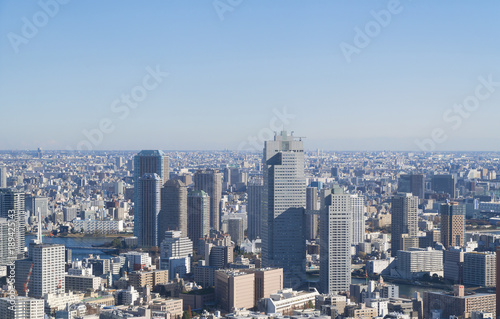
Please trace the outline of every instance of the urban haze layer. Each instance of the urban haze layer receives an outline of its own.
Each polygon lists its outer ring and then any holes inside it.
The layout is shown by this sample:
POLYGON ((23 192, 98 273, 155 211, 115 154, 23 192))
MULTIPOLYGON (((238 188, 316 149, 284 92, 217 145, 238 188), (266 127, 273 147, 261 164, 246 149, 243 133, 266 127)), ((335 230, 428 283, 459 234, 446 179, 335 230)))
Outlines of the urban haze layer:
POLYGON ((285 318, 496 318, 497 248, 500 241, 500 181, 496 174, 500 167, 500 152, 341 152, 305 151, 307 141, 281 130, 264 143, 262 151, 169 151, 153 150, 131 151, 0 151, 0 273, 1 279, 0 318, 166 318, 175 319, 206 318, 250 319, 285 318))

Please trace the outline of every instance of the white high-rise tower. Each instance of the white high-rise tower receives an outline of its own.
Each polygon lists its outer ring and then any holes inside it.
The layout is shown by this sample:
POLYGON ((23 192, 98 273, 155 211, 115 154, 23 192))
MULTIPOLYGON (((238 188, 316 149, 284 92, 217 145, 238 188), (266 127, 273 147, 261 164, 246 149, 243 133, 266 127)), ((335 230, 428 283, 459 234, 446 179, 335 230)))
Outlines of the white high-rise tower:
POLYGON ((321 292, 328 294, 335 292, 348 291, 351 283, 351 259, 350 252, 352 237, 352 209, 351 207, 352 195, 344 193, 338 186, 330 190, 322 190, 322 197, 320 223, 320 284, 321 292))

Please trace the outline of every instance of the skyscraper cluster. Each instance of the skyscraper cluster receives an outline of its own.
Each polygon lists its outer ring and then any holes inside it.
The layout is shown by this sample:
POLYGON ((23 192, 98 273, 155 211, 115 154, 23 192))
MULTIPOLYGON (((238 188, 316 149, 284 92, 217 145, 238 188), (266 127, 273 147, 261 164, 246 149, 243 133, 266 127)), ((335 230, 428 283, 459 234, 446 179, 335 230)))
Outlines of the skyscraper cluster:
POLYGON ((134 212, 134 233, 138 238, 138 245, 143 246, 159 246, 163 240, 166 231, 177 230, 181 232, 182 236, 188 236, 196 245, 198 240, 208 235, 211 229, 218 230, 220 226, 220 205, 222 190, 222 175, 215 170, 210 169, 197 171, 194 176, 194 189, 189 193, 187 185, 179 179, 169 180, 169 158, 160 150, 143 150, 134 157, 134 175, 135 189, 134 212))

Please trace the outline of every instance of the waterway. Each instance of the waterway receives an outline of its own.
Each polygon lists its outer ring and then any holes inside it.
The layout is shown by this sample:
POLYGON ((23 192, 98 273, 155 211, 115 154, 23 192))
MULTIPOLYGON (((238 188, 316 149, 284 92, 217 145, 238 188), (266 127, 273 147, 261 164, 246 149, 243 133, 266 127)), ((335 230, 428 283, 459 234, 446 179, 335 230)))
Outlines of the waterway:
MULTIPOLYGON (((395 285, 399 286, 399 293, 400 297, 405 297, 409 298, 413 297, 415 292, 419 292, 421 296, 423 296, 423 292, 428 291, 426 292, 432 291, 441 292, 446 290, 435 288, 406 284, 398 283, 394 283, 395 285)), ((308 274, 307 277, 308 281, 312 283, 319 281, 319 275, 314 275, 308 274)), ((365 284, 367 280, 360 278, 352 278, 351 281, 352 284, 365 284)), ((393 284, 392 283, 388 282, 389 284, 393 284)))
MULTIPOLYGON (((72 260, 81 260, 88 257, 89 254, 98 255, 102 258, 111 258, 112 256, 109 252, 103 251, 98 248, 89 249, 88 247, 92 247, 94 245, 101 245, 112 240, 114 238, 98 237, 43 237, 43 243, 59 244, 63 244, 67 247, 71 247, 72 253, 72 260)), ((401 297, 412 297, 415 292, 419 292, 422 296, 424 291, 443 291, 442 289, 425 287, 398 283, 399 289, 399 293, 401 297)), ((310 283, 319 281, 319 275, 308 274, 307 278, 310 283)), ((365 283, 366 281, 360 278, 352 278, 351 282, 354 284, 365 283)), ((31 240, 37 237, 33 235, 26 235, 26 246, 31 240)))
MULTIPOLYGON (((42 239, 43 243, 54 244, 62 244, 67 247, 71 247, 72 253, 72 260, 81 260, 88 257, 89 254, 98 255, 104 259, 113 257, 107 252, 101 250, 97 248, 88 249, 88 247, 92 247, 94 245, 100 245, 113 240, 113 238, 97 237, 43 237, 42 239)), ((37 237, 34 235, 26 235, 25 244, 28 245, 31 240, 37 237)))

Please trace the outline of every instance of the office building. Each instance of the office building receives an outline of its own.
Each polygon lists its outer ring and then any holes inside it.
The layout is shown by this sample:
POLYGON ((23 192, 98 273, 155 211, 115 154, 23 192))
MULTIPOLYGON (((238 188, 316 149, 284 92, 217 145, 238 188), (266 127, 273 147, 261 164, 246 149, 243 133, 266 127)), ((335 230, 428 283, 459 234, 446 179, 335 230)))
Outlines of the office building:
POLYGON ((490 253, 468 252, 464 254, 463 275, 463 284, 468 285, 490 287, 494 287, 496 284, 496 253, 490 253))
MULTIPOLYGON (((138 180, 146 174, 155 174, 159 177, 161 186, 168 180, 169 174, 169 159, 161 150, 143 150, 134 156, 134 200, 134 236, 139 237, 139 246, 144 244, 140 241, 143 239, 142 232, 143 229, 142 224, 143 219, 142 216, 142 196, 148 196, 143 194, 144 193, 138 180)), ((157 241, 157 239, 152 241, 157 241)))
POLYGON ((403 234, 407 234, 409 238, 414 238, 418 236, 418 198, 409 193, 399 193, 392 197, 391 234, 391 256, 397 256, 397 251, 403 248, 402 242, 403 234))
POLYGON ((13 252, 17 254, 17 257, 22 258, 24 257, 25 238, 25 228, 26 224, 25 219, 25 194, 8 188, 0 189, 0 218, 6 218, 9 222, 9 224, 15 223, 14 230, 15 228, 14 241, 15 243, 13 252))
POLYGON ((288 135, 286 131, 282 131, 279 135, 275 134, 274 141, 265 141, 263 156, 263 177, 264 181, 262 235, 262 262, 264 267, 284 268, 284 287, 298 287, 305 279, 305 217, 306 195, 306 182, 304 172, 304 150, 302 141, 288 135))
POLYGON ((365 232, 365 219, 364 212, 365 208, 364 203, 364 197, 356 194, 351 195, 351 200, 352 222, 353 226, 352 227, 352 245, 356 245, 364 242, 365 232))
MULTIPOLYGON (((154 173, 145 173, 138 181, 140 194, 139 198, 140 202, 141 210, 140 214, 141 218, 138 240, 139 245, 147 247, 158 246, 159 244, 158 240, 163 236, 158 233, 158 216, 160 212, 161 202, 161 191, 162 181, 161 177, 154 173)), ((136 216, 133 220, 137 220, 136 216)))
POLYGON ((244 272, 250 273, 254 273, 255 277, 255 302, 257 303, 260 299, 265 298, 269 298, 273 294, 283 289, 283 269, 279 268, 258 268, 260 269, 255 269, 241 270, 244 272))
POLYGON ((181 180, 168 180, 163 186, 161 193, 161 209, 159 217, 159 229, 158 231, 160 235, 164 235, 165 231, 174 230, 181 231, 182 236, 187 236, 187 187, 181 180))
POLYGON ((247 213, 248 217, 248 225, 247 236, 250 240, 254 240, 261 237, 262 217, 262 203, 263 185, 263 181, 262 177, 258 177, 253 179, 248 182, 247 190, 248 198, 247 213))
POLYGON ((412 279, 420 277, 427 273, 432 276, 435 273, 442 274, 443 270, 443 250, 435 250, 429 247, 427 248, 411 248, 408 250, 400 250, 397 254, 397 271, 400 276, 406 279, 412 279))
POLYGON ((181 277, 191 272, 191 259, 193 255, 193 242, 187 237, 183 236, 181 231, 167 231, 161 245, 161 252, 160 256, 161 260, 161 269, 169 270, 169 280, 174 279, 177 273, 181 277))
POLYGON ((339 187, 337 186, 332 189, 324 189, 322 192, 322 203, 320 219, 320 289, 322 293, 329 294, 335 292, 348 291, 351 281, 351 256, 350 252, 352 237, 352 220, 351 195, 346 193, 339 187))
POLYGON ((42 219, 48 217, 48 198, 46 197, 42 197, 30 195, 26 195, 25 198, 25 208, 26 214, 34 215, 38 216, 38 212, 39 208, 41 213, 42 219))
POLYGON ((152 270, 150 271, 135 271, 128 274, 129 280, 129 284, 136 289, 140 291, 147 285, 152 289, 159 284, 164 284, 168 282, 168 270, 152 270))
POLYGON ((443 263, 444 279, 445 279, 457 284, 462 284, 463 273, 464 253, 465 255, 464 249, 453 247, 449 247, 448 250, 443 251, 443 263))
MULTIPOLYGON (((308 214, 306 217, 306 240, 314 240, 318 237, 319 220, 319 216, 316 214, 308 214)), ((306 187, 306 210, 315 211, 319 209, 318 195, 318 191, 316 187, 306 187)))
POLYGON ((454 201, 449 203, 445 203, 440 205, 441 220, 441 243, 447 248, 455 246, 463 246, 465 238, 465 205, 460 205, 454 201))
POLYGON ((65 275, 65 283, 67 292, 80 292, 97 291, 101 287, 102 281, 101 277, 99 277, 92 275, 65 275))
POLYGON ((401 174, 398 183, 398 193, 410 193, 414 196, 418 197, 420 200, 424 200, 424 190, 425 186, 424 179, 424 174, 401 174))
POLYGON ((424 307, 423 316, 425 318, 441 318, 460 317, 473 312, 474 311, 489 312, 494 314, 494 318, 496 318, 496 306, 495 308, 496 298, 495 294, 477 293, 465 293, 464 286, 455 284, 453 293, 435 292, 424 292, 423 297, 423 303, 424 307))
POLYGON ((455 180, 453 176, 454 175, 444 174, 442 175, 433 175, 431 178, 431 188, 434 192, 439 193, 444 193, 449 195, 451 199, 455 198, 455 180))
POLYGON ((236 245, 240 246, 244 239, 244 222, 243 218, 239 217, 232 217, 227 220, 227 226, 228 232, 235 244, 236 245))
POLYGON ((217 302, 222 309, 229 312, 234 308, 251 308, 255 306, 255 294, 253 293, 255 288, 254 274, 242 272, 235 270, 217 270, 215 273, 215 293, 217 302))
POLYGON ((222 174, 217 172, 216 170, 209 169, 207 170, 201 170, 196 172, 194 176, 194 191, 204 191, 209 197, 210 201, 209 208, 210 218, 210 222, 209 227, 216 230, 219 230, 220 224, 220 204, 222 193, 222 174))
MULTIPOLYGON (((209 259, 209 265, 217 268, 218 269, 225 268, 234 261, 234 246, 213 246, 210 250, 209 256, 208 261, 209 259)), ((206 244, 209 245, 211 244, 206 244)))
POLYGON ((199 240, 210 234, 209 233, 210 229, 210 197, 203 191, 194 191, 188 194, 188 205, 187 209, 188 217, 188 229, 187 227, 188 236, 196 247, 199 241, 199 240))
POLYGON ((63 207, 63 220, 67 222, 70 222, 77 218, 78 207, 63 207))
POLYGON ((21 296, 25 293, 24 285, 27 281, 30 270, 31 274, 27 287, 29 290, 28 296, 36 298, 43 298, 45 294, 54 293, 65 290, 65 246, 57 244, 46 244, 34 242, 29 244, 29 251, 28 258, 16 261, 15 288, 21 296))
POLYGON ((204 260, 199 260, 198 264, 194 265, 194 280, 197 284, 202 286, 204 288, 213 287, 215 283, 215 272, 218 268, 214 266, 210 266, 206 265, 204 260))
POLYGON ((163 316, 163 318, 181 319, 183 314, 183 300, 176 298, 162 299, 158 298, 158 299, 153 300, 150 306, 150 310, 151 309, 154 317, 158 318, 159 316, 163 316))
POLYGON ((146 252, 128 251, 130 252, 120 254, 120 256, 126 257, 125 258, 125 264, 124 266, 126 270, 130 272, 133 271, 139 270, 150 267, 152 264, 152 260, 148 253, 146 252))
POLYGON ((45 315, 44 310, 44 299, 39 299, 31 298, 23 296, 13 296, 13 298, 9 297, 0 298, 0 318, 5 319, 44 319, 45 315))

